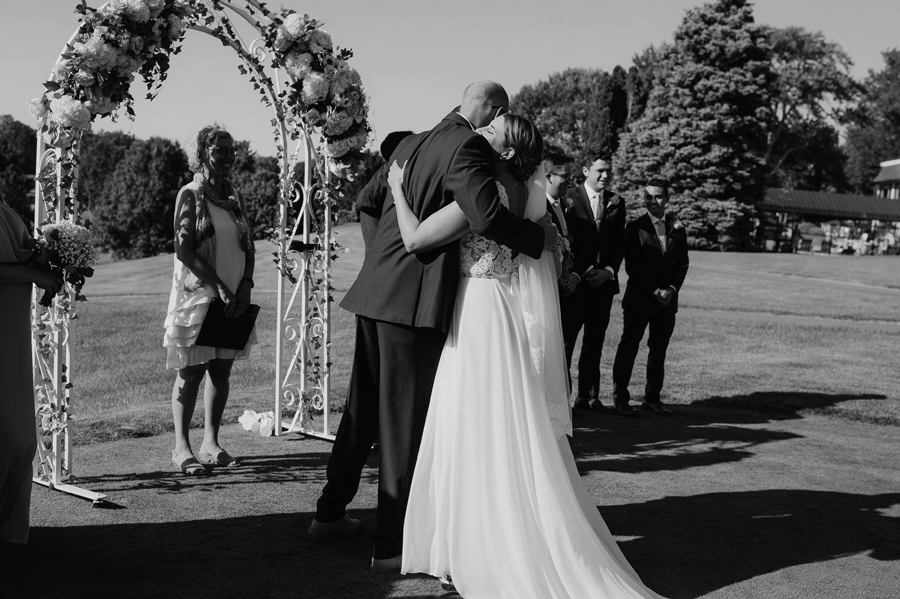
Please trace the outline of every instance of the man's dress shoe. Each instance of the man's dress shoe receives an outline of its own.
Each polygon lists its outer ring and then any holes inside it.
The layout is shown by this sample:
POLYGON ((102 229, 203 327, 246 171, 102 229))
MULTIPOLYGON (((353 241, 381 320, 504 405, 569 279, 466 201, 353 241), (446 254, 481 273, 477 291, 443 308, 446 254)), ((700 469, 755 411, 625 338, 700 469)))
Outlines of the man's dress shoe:
POLYGON ((642 404, 642 408, 646 410, 650 411, 656 414, 668 416, 672 416, 672 411, 665 407, 659 402, 651 402, 643 401, 642 404))
POLYGON ((602 405, 600 401, 596 398, 592 399, 578 397, 576 400, 573 407, 576 409, 591 411, 597 413, 615 413, 615 409, 602 405))
POLYGON ((370 568, 374 571, 382 573, 398 573, 401 571, 402 559, 402 554, 391 558, 380 559, 372 558, 371 564, 370 568))
POLYGON ((309 527, 308 534, 311 536, 322 539, 330 539, 336 537, 350 537, 362 528, 361 520, 353 519, 345 515, 342 519, 332 523, 324 523, 314 519, 309 527))
POLYGON ((615 405, 615 410, 618 414, 629 417, 638 417, 638 412, 627 403, 619 403, 615 405))

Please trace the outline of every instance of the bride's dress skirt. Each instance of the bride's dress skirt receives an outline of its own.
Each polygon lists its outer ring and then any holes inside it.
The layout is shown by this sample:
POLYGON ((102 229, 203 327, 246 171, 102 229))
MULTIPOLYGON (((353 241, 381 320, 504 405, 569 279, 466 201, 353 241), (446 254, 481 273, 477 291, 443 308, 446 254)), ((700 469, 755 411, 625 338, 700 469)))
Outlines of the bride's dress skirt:
POLYGON ((459 593, 467 599, 633 598, 661 597, 646 588, 621 553, 580 479, 566 437, 556 438, 550 420, 542 386, 531 367, 528 342, 514 278, 463 278, 460 282, 452 327, 442 354, 413 479, 405 521, 402 570, 406 573, 450 574, 459 593))

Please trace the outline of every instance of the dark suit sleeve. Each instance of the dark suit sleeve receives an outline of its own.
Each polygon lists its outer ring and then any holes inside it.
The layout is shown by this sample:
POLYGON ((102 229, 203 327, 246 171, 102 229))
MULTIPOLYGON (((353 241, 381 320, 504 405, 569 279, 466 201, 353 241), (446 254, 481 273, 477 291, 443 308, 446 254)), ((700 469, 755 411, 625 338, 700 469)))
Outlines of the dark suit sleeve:
POLYGON ((677 264, 671 284, 679 292, 686 276, 689 266, 689 261, 686 235, 683 231, 685 229, 681 229, 682 232, 679 236, 679 252, 677 264))
POLYGON ((374 237, 389 189, 387 182, 387 175, 389 164, 385 163, 372 177, 366 185, 359 193, 356 200, 356 207, 359 212, 362 236, 366 247, 369 247, 374 237))
POLYGON ((626 228, 625 256, 624 256, 626 271, 629 278, 629 285, 634 284, 644 293, 652 296, 658 287, 656 283, 650 275, 649 270, 642 262, 642 256, 640 238, 640 228, 637 221, 632 221, 626 228))
POLYGON ((626 208, 624 199, 620 199, 617 205, 617 209, 613 221, 613 237, 611 241, 611 250, 608 259, 608 264, 603 266, 609 266, 617 273, 618 273, 625 255, 626 237, 625 230, 626 208))
POLYGON ((572 241, 572 249, 575 265, 572 269, 581 277, 583 277, 587 268, 593 264, 595 258, 591 254, 589 246, 586 241, 590 232, 585 230, 586 227, 591 227, 594 225, 579 218, 573 214, 572 218, 567 220, 572 241))
POLYGON ((454 198, 466 216, 473 231, 486 238, 537 259, 543 251, 544 236, 543 227, 528 220, 516 217, 501 203, 493 174, 493 162, 492 151, 487 141, 478 134, 468 138, 459 146, 451 162, 447 177, 446 188, 453 192, 454 198))

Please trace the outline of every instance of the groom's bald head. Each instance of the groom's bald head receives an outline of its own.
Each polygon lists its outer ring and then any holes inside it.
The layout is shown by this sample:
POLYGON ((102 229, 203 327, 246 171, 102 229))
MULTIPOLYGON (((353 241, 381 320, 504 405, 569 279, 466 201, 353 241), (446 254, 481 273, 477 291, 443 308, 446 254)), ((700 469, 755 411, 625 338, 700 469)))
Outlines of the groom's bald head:
POLYGON ((464 92, 460 107, 460 113, 466 117, 475 127, 486 127, 499 113, 508 112, 509 106, 509 98, 505 90, 499 83, 488 80, 482 80, 469 85, 464 92))

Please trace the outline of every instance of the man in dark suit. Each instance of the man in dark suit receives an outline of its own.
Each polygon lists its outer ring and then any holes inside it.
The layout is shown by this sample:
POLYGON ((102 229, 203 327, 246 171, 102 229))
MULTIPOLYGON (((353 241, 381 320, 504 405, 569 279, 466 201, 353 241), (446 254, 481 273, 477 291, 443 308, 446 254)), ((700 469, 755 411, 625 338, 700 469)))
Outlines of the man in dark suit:
POLYGON ((563 320, 566 318, 567 306, 567 299, 572 293, 581 279, 575 271, 574 261, 575 239, 569 229, 574 229, 576 216, 571 208, 571 202, 567 199, 566 194, 570 185, 572 161, 569 157, 559 151, 545 151, 543 163, 546 170, 546 180, 547 210, 561 237, 565 238, 568 249, 568 258, 564 264, 558 281, 563 320))
MULTIPOLYGON (((385 176, 377 176, 358 203, 363 218, 375 220, 360 273, 340 306, 357 314, 356 346, 346 406, 327 467, 327 482, 318 501, 316 516, 308 532, 317 537, 349 536, 360 528, 360 522, 344 515, 358 488, 361 472, 377 432, 380 456, 377 519, 372 569, 389 572, 400 570, 403 526, 408 494, 439 358, 451 321, 457 286, 458 241, 421 255, 407 253, 398 226, 393 199, 385 176)), ((540 224, 517 218, 502 205, 493 175, 496 157, 487 140, 474 131, 508 110, 508 97, 501 85, 486 80, 467 87, 461 105, 431 130, 404 138, 391 156, 406 167, 406 191, 414 212, 422 220, 451 202, 456 202, 466 215, 473 231, 536 259, 546 247, 555 248, 557 234, 548 217, 540 224)))
MULTIPOLYGON (((577 395, 574 407, 598 412, 612 412, 616 410, 602 405, 599 399, 601 356, 614 296, 619 293, 618 273, 624 253, 625 201, 609 189, 611 181, 611 159, 605 155, 595 153, 586 155, 583 168, 584 183, 570 190, 568 196, 573 204, 572 209, 577 217, 573 233, 575 237, 575 271, 582 279, 569 299, 563 318, 563 329, 567 360, 570 367, 575 344, 580 330, 584 328, 578 371, 577 395)), ((635 411, 626 405, 620 412, 630 415, 635 411)))
POLYGON ((664 364, 667 348, 675 325, 679 292, 689 267, 686 231, 683 225, 665 210, 668 199, 668 187, 665 182, 653 180, 643 190, 643 201, 648 213, 627 224, 625 262, 628 281, 623 301, 624 317, 623 331, 613 366, 613 397, 616 405, 627 405, 630 398, 628 388, 636 356, 645 331, 649 325, 647 380, 642 407, 657 414, 671 415, 671 411, 661 404, 660 395, 664 379, 664 364))

